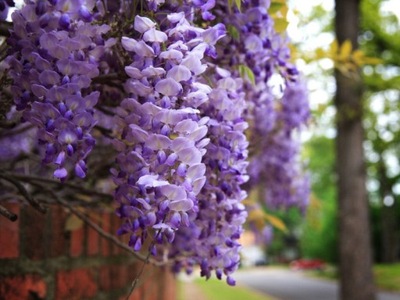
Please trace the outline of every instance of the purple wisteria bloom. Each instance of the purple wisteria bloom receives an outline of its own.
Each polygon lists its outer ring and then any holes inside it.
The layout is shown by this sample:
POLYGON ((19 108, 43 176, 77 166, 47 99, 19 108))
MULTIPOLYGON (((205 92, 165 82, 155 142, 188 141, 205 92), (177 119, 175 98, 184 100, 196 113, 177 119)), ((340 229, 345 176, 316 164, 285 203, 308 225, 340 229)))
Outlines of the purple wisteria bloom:
POLYGON ((189 225, 189 219, 194 218, 198 209, 198 195, 205 183, 206 166, 202 163, 208 141, 205 137, 208 131, 207 118, 201 118, 200 112, 196 107, 201 103, 193 97, 193 93, 198 93, 204 103, 212 89, 204 84, 196 84, 200 75, 207 69, 203 61, 207 46, 202 39, 201 34, 204 30, 189 24, 183 16, 170 22, 168 29, 163 32, 158 29, 160 25, 146 17, 135 16, 134 29, 141 34, 140 39, 126 36, 122 38, 122 45, 132 58, 132 63, 124 68, 129 77, 124 86, 130 97, 123 101, 115 121, 119 135, 114 142, 116 148, 121 151, 117 159, 118 168, 114 170, 114 180, 117 185, 116 198, 120 205, 117 213, 127 222, 121 227, 120 233, 128 232, 131 237, 130 245, 136 250, 141 248, 148 237, 155 242, 154 250, 160 251, 174 240, 175 234, 180 227, 189 225))
POLYGON ((98 63, 105 50, 105 45, 102 35, 111 28, 106 25, 93 25, 89 23, 93 20, 92 12, 93 6, 86 1, 61 1, 43 1, 29 2, 20 10, 15 11, 12 16, 14 27, 9 41, 11 45, 13 54, 7 58, 10 69, 9 73, 14 81, 12 89, 17 110, 24 110, 23 119, 38 127, 38 138, 41 145, 45 148, 43 162, 52 164, 57 168, 54 172, 55 177, 64 180, 68 175, 69 171, 74 170, 76 175, 82 178, 86 176, 86 165, 85 160, 95 143, 95 139, 91 136, 90 132, 96 122, 93 117, 94 109, 99 97, 99 92, 87 92, 93 78, 99 75, 98 63))

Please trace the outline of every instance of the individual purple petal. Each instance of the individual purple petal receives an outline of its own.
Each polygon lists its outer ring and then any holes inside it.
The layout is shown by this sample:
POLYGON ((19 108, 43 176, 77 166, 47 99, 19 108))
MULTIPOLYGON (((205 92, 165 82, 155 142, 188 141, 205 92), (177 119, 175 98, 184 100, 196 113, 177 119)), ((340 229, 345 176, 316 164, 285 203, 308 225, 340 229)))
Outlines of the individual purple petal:
POLYGON ((34 95, 39 98, 45 96, 48 90, 42 85, 34 84, 32 84, 31 88, 34 95))
POLYGON ((167 158, 165 162, 165 164, 170 166, 174 165, 176 161, 178 158, 177 154, 175 153, 171 153, 173 154, 170 154, 167 158))
POLYGON ((236 282, 231 276, 227 276, 226 281, 228 284, 228 285, 233 286, 237 285, 236 284, 236 282))
POLYGON ((153 49, 142 41, 139 41, 139 42, 134 39, 125 37, 122 37, 121 42, 121 43, 125 50, 129 51, 134 52, 140 56, 145 57, 152 57, 155 55, 153 49))
POLYGON ((158 68, 151 66, 150 66, 146 68, 140 73, 144 76, 148 77, 152 77, 154 76, 159 77, 165 74, 166 72, 164 68, 158 68))
POLYGON ((208 65, 202 64, 200 57, 198 55, 189 53, 184 59, 183 59, 181 64, 187 67, 192 72, 196 75, 200 75, 201 74, 206 70, 207 66, 208 65))
POLYGON ((176 96, 182 91, 182 87, 181 84, 170 78, 159 80, 155 86, 155 90, 160 93, 167 96, 176 96))
POLYGON ((259 37, 254 34, 253 34, 249 36, 244 40, 246 50, 250 52, 251 53, 258 52, 262 51, 263 47, 263 45, 262 41, 259 37))
POLYGON ((167 41, 168 37, 167 36, 164 32, 154 29, 156 28, 152 28, 150 29, 144 33, 143 38, 144 41, 149 42, 153 42, 162 43, 166 41, 167 41))
POLYGON ((187 195, 185 190, 183 187, 172 184, 168 184, 170 185, 165 185, 160 187, 160 191, 167 199, 171 201, 174 200, 183 200, 187 199, 187 195))
POLYGON ((158 187, 162 186, 170 184, 168 183, 170 182, 163 180, 159 180, 158 177, 160 176, 156 175, 154 175, 148 174, 150 175, 145 175, 141 176, 137 182, 137 184, 142 185, 147 188, 148 187, 158 187))
POLYGON ((220 23, 219 23, 209 28, 202 33, 202 37, 203 37, 205 43, 209 45, 215 45, 216 42, 220 39, 226 35, 226 29, 224 24, 220 23))
POLYGON ((192 190, 195 195, 199 194, 204 185, 205 185, 206 181, 206 177, 204 176, 199 178, 195 180, 194 179, 193 186, 193 190, 192 190))
POLYGON ((134 140, 138 141, 139 142, 144 142, 146 141, 148 137, 148 133, 140 127, 138 125, 134 124, 130 124, 129 126, 131 130, 130 132, 134 140))
POLYGON ((61 151, 56 158, 54 162, 55 164, 62 165, 64 164, 66 153, 63 151, 61 151))
POLYGON ((89 10, 84 6, 81 6, 79 10, 79 14, 82 19, 86 22, 91 22, 93 19, 93 17, 89 10))
POLYGON ((184 177, 186 174, 186 169, 187 169, 185 164, 181 163, 176 170, 176 174, 179 176, 184 177))
POLYGON ((185 18, 185 14, 184 12, 180 12, 178 13, 171 13, 167 15, 168 20, 172 23, 177 23, 181 21, 181 20, 185 18))
POLYGON ((57 72, 49 70, 44 70, 41 74, 40 72, 39 78, 40 82, 44 85, 55 85, 59 83, 60 81, 60 76, 57 72))
POLYGON ((194 142, 190 140, 185 137, 177 137, 172 141, 171 148, 173 151, 177 152, 183 149, 194 146, 194 142))
POLYGON ((149 148, 153 150, 160 150, 169 148, 169 147, 171 144, 171 140, 167 137, 163 135, 157 134, 153 134, 149 136, 145 143, 145 145, 149 148))
POLYGON ((86 176, 86 174, 82 167, 81 167, 79 163, 76 163, 75 166, 75 173, 78 177, 83 178, 87 177, 86 176))
POLYGON ((69 129, 64 129, 66 130, 63 130, 59 133, 58 140, 61 143, 68 144, 72 144, 76 142, 77 140, 77 136, 73 131, 69 129))
POLYGON ((206 168, 205 164, 201 163, 197 164, 195 164, 189 167, 186 174, 187 178, 193 181, 203 176, 204 176, 205 172, 206 172, 206 168))
POLYGON ((138 15, 135 16, 134 25, 134 29, 139 32, 142 33, 144 33, 149 30, 155 27, 156 24, 150 19, 146 17, 142 17, 138 15))
POLYGON ((194 131, 194 130, 198 128, 198 123, 190 119, 185 119, 176 124, 174 128, 174 131, 180 133, 188 134, 194 131))
POLYGON ((64 168, 58 168, 60 169, 56 169, 53 174, 54 176, 55 177, 59 179, 63 179, 67 177, 68 173, 66 169, 64 168))
MULTIPOLYGON (((181 216, 179 212, 174 212, 171 217, 169 222, 173 227, 174 228, 178 228, 180 225, 182 220, 181 216)), ((171 204, 170 205, 171 207, 171 204)))
POLYGON ((196 108, 203 104, 203 103, 207 102, 209 98, 207 94, 201 91, 194 91, 196 92, 189 93, 187 96, 187 100, 190 105, 196 108))
POLYGON ((189 199, 184 199, 182 200, 175 200, 170 202, 169 207, 171 210, 176 211, 181 211, 185 212, 190 210, 192 209, 194 205, 192 201, 189 199))
POLYGON ((160 111, 155 115, 155 119, 156 119, 166 124, 174 125, 176 124, 184 118, 185 114, 180 111, 175 110, 171 109, 164 109, 160 111))
POLYGON ((159 58, 171 61, 175 61, 178 63, 180 63, 183 57, 183 56, 182 52, 174 49, 169 49, 171 50, 164 51, 160 53, 159 58))
POLYGON ((176 65, 169 70, 166 77, 174 79, 177 82, 185 81, 189 80, 192 76, 192 75, 189 69, 183 65, 176 65))
POLYGON ((197 148, 193 147, 189 147, 181 150, 177 152, 178 158, 183 162, 189 165, 200 163, 202 159, 202 154, 197 148))
POLYGON ((188 135, 188 138, 196 142, 197 141, 199 141, 201 139, 207 134, 208 128, 207 126, 201 126, 188 135))
POLYGON ((136 94, 143 97, 148 96, 151 92, 152 94, 153 90, 152 87, 147 86, 140 82, 140 81, 132 79, 127 81, 124 86, 126 91, 130 93, 136 94))

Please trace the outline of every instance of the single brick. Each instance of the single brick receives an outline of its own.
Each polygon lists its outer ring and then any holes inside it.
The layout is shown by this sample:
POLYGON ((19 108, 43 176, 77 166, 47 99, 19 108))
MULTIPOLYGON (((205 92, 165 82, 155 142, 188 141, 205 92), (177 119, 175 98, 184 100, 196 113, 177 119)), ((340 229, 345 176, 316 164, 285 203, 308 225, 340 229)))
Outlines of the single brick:
MULTIPOLYGON (((19 258, 19 237, 20 239, 19 230, 20 223, 18 218, 14 223, 4 217, 0 217, 0 259, 5 258, 19 258)), ((20 217, 19 215, 20 211, 20 205, 15 203, 6 203, 2 205, 10 211, 16 214, 20 217)))
POLYGON ((177 284, 176 279, 174 275, 168 268, 164 267, 160 270, 163 274, 163 289, 164 291, 163 294, 165 296, 159 299, 176 299, 177 297, 177 284))
MULTIPOLYGON (((112 232, 111 231, 111 218, 110 213, 104 213, 100 216, 102 216, 101 225, 103 230, 108 233, 112 234, 116 234, 112 232)), ((111 253, 111 243, 108 239, 102 238, 100 239, 101 245, 101 252, 103 256, 109 256, 111 253)))
MULTIPOLYGON (((145 300, 142 297, 141 290, 138 288, 134 290, 130 295, 128 299, 129 300, 145 300)), ((125 300, 127 299, 127 295, 123 296, 122 296, 118 299, 121 300, 125 300)))
POLYGON ((65 255, 66 250, 66 237, 67 233, 65 231, 65 225, 67 214, 63 207, 57 206, 53 206, 51 213, 51 228, 50 253, 50 257, 56 257, 65 255))
MULTIPOLYGON (((87 255, 95 255, 99 254, 100 247, 99 242, 100 244, 100 238, 99 233, 89 226, 87 226, 87 255)), ((92 213, 89 217, 93 222, 98 223, 99 223, 99 214, 97 214, 92 213)))
POLYGON ((125 278, 122 276, 121 276, 124 272, 124 266, 122 265, 112 265, 114 266, 110 266, 110 274, 111 288, 113 289, 117 289, 122 288, 126 286, 126 278, 125 278))
POLYGON ((84 246, 84 227, 81 227, 70 232, 70 255, 73 257, 78 257, 82 255, 83 254, 84 246))
POLYGON ((42 278, 38 275, 34 274, 28 274, 30 275, 18 276, 14 276, 3 278, 0 277, 0 300, 14 300, 31 299, 35 299, 39 300, 41 299, 45 299, 47 290, 46 284, 42 278))
POLYGON ((97 294, 97 285, 94 277, 93 270, 83 269, 75 269, 70 271, 60 271, 57 273, 56 294, 56 300, 79 300, 88 298, 93 297, 97 294))
POLYGON ((144 278, 145 282, 140 286, 141 294, 143 300, 157 300, 158 293, 162 293, 163 292, 159 287, 159 283, 160 277, 158 276, 150 276, 144 278))
POLYGON ((46 240, 45 231, 47 214, 43 214, 37 211, 30 206, 28 206, 23 208, 23 212, 21 218, 21 225, 23 226, 24 234, 24 252, 27 257, 34 260, 45 259, 48 239, 48 236, 46 240))
POLYGON ((100 289, 104 291, 108 291, 112 289, 111 280, 111 273, 110 266, 101 266, 99 270, 99 285, 100 289))
MULTIPOLYGON (((122 222, 121 221, 116 215, 111 215, 111 232, 112 234, 116 234, 118 229, 120 228, 122 222)), ((113 243, 112 244, 111 251, 113 255, 117 255, 126 252, 118 246, 113 243)), ((117 236, 122 242, 123 238, 129 236, 126 234, 124 235, 119 237, 117 236)))

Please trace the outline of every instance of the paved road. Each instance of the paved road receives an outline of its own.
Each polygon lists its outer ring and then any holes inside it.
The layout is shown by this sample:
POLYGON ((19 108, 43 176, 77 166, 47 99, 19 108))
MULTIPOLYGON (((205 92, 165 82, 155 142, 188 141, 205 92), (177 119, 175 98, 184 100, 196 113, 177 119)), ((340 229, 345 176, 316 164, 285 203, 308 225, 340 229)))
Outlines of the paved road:
MULTIPOLYGON (((260 268, 258 269, 250 269, 237 272, 234 276, 238 284, 247 286, 251 288, 275 297, 280 300, 338 300, 338 288, 336 283, 307 277, 300 272, 274 268, 260 268)), ((400 294, 384 293, 379 293, 378 300, 400 300, 400 294)))

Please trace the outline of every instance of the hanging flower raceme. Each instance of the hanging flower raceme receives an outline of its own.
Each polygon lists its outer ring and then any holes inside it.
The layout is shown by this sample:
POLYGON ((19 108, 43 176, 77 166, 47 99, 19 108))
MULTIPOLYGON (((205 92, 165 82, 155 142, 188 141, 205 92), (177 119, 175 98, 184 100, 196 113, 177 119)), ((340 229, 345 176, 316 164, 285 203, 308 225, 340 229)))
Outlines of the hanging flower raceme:
POLYGON ((246 107, 242 85, 242 79, 236 77, 227 70, 216 68, 215 74, 211 78, 215 84, 212 91, 209 95, 209 101, 200 107, 201 112, 210 118, 208 123, 209 129, 207 136, 211 141, 206 147, 207 151, 203 160, 206 167, 206 182, 198 197, 199 212, 189 227, 179 230, 170 251, 170 258, 177 258, 174 268, 178 272, 182 267, 190 272, 194 264, 200 265, 202 276, 209 278, 214 270, 220 280, 225 273, 228 284, 235 285, 234 279, 230 276, 238 267, 240 258, 239 253, 241 247, 238 240, 243 230, 242 226, 245 221, 247 214, 241 201, 245 199, 248 194, 239 186, 248 180, 246 169, 247 149, 248 143, 244 131, 247 127, 247 123, 243 119, 243 111, 246 107), (191 253, 187 258, 181 259, 186 253, 191 253))
POLYGON ((70 169, 74 169, 76 175, 82 178, 86 176, 86 166, 85 159, 95 144, 95 140, 89 132, 96 122, 93 117, 93 112, 99 96, 98 92, 83 92, 90 87, 91 79, 99 75, 98 63, 107 46, 102 36, 111 28, 107 25, 93 25, 89 23, 93 20, 92 6, 87 7, 84 1, 73 2, 65 1, 39 1, 29 2, 20 10, 15 11, 12 16, 14 27, 9 41, 12 46, 11 51, 12 55, 7 59, 11 69, 9 73, 15 82, 12 88, 17 109, 24 111, 23 119, 38 127, 38 138, 43 150, 43 161, 55 165, 54 177, 65 179, 70 169))
POLYGON ((209 139, 205 138, 208 130, 207 125, 209 118, 200 116, 199 106, 208 101, 211 90, 209 86, 198 81, 199 76, 205 72, 204 55, 208 47, 203 38, 204 30, 193 26, 186 20, 183 13, 175 13, 168 16, 169 28, 164 32, 160 31, 156 23, 146 17, 136 16, 134 26, 136 33, 140 34, 140 38, 122 37, 122 46, 132 57, 132 63, 124 68, 129 77, 125 84, 125 90, 131 96, 123 101, 116 120, 118 136, 114 143, 120 153, 117 159, 118 169, 114 171, 117 186, 116 199, 121 205, 118 211, 121 217, 126 221, 120 231, 130 233, 131 239, 130 244, 135 250, 139 250, 150 233, 154 242, 152 251, 157 250, 155 245, 163 245, 172 242, 176 232, 180 227, 189 225, 189 219, 194 217, 199 210, 197 197, 205 182, 205 174, 206 166, 202 162, 209 139))

